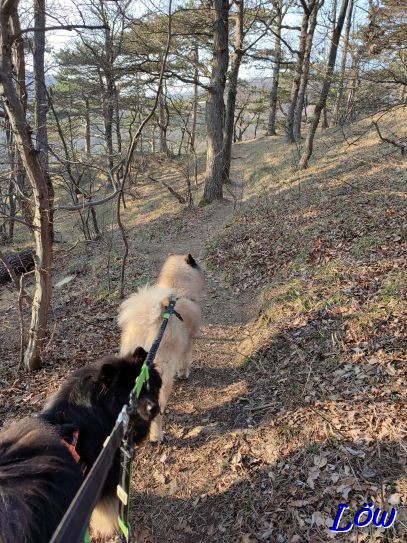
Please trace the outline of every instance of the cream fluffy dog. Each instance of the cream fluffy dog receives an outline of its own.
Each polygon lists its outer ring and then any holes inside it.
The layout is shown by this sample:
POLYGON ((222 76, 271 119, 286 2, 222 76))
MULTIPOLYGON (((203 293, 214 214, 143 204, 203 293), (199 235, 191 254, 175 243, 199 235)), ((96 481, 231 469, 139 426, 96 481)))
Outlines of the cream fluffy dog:
POLYGON ((163 438, 162 423, 162 417, 171 392, 175 376, 182 378, 188 378, 192 361, 192 342, 199 328, 201 312, 200 305, 204 284, 204 274, 192 255, 170 255, 162 268, 156 285, 142 287, 122 303, 119 312, 118 323, 122 331, 121 338, 120 356, 125 356, 133 352, 138 347, 142 347, 148 351, 156 337, 163 318, 164 309, 170 298, 177 300, 175 308, 182 318, 182 322, 175 314, 170 318, 155 359, 155 367, 161 375, 162 385, 159 397, 159 403, 161 412, 152 422, 150 430, 150 441, 161 442, 163 438))

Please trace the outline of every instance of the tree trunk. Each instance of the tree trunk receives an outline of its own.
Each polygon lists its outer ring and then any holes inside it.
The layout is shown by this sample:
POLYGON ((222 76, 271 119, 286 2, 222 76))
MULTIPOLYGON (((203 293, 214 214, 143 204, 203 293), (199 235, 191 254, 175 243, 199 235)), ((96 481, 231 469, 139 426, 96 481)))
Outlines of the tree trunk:
POLYGON ((90 123, 90 119, 89 98, 86 96, 84 96, 85 108, 85 152, 87 157, 90 158, 91 154, 91 140, 90 123))
MULTIPOLYGON (((51 212, 53 205, 53 195, 49 190, 49 185, 40 163, 38 153, 33 144, 30 128, 27 123, 24 110, 13 84, 13 77, 11 51, 11 34, 10 19, 18 24, 18 2, 9 2, 0 4, 1 43, 2 55, 0 67, 0 90, 3 96, 3 104, 11 125, 21 159, 33 191, 34 209, 33 225, 36 248, 35 265, 35 278, 36 282, 32 310, 32 315, 28 343, 24 358, 25 366, 31 370, 39 367, 47 335, 48 313, 52 290, 52 239, 53 227, 51 219, 51 212)), ((14 30, 17 25, 13 24, 14 30)))
POLYGON ((346 114, 349 118, 350 122, 354 120, 354 108, 356 100, 356 94, 358 86, 359 65, 361 57, 357 48, 352 55, 352 62, 350 72, 348 91, 348 96, 346 108, 346 114))
POLYGON ((243 28, 244 0, 240 0, 236 3, 237 7, 236 20, 235 41, 234 50, 231 56, 231 68, 229 78, 227 100, 223 136, 223 167, 222 182, 226 183, 230 182, 230 171, 234 122, 239 70, 244 52, 243 47, 243 28))
POLYGON ((114 109, 113 105, 114 101, 114 82, 110 74, 106 74, 107 81, 106 82, 106 93, 104 99, 104 116, 105 136, 105 140, 107 148, 108 160, 108 164, 109 170, 112 170, 114 166, 114 162, 113 158, 114 154, 113 141, 113 119, 114 109))
MULTIPOLYGON (((33 62, 35 99, 35 106, 36 146, 39 153, 39 161, 47 183, 49 196, 53 201, 54 197, 54 192, 49 173, 47 114, 48 105, 45 78, 45 32, 42 30, 34 30, 33 62)), ((35 28, 41 29, 45 28, 46 24, 45 0, 34 0, 34 18, 35 28)), ((50 215, 49 220, 53 224, 53 210, 51 205, 49 211, 50 215)))
POLYGON ((329 127, 327 111, 327 107, 325 103, 322 113, 322 118, 321 129, 324 130, 328 128, 329 127))
POLYGON ((295 143, 294 130, 293 132, 294 124, 294 115, 297 103, 301 79, 306 43, 308 24, 310 13, 308 9, 304 9, 304 12, 302 20, 299 46, 298 57, 295 67, 294 77, 291 90, 290 103, 286 121, 286 139, 288 143, 295 143))
POLYGON ((327 64, 322 88, 319 100, 315 107, 315 111, 308 134, 305 142, 303 155, 301 157, 299 165, 299 169, 306 169, 313 150, 313 144, 315 135, 319 122, 321 113, 325 107, 332 80, 333 73, 336 59, 339 41, 343 26, 349 0, 342 0, 342 4, 337 23, 333 32, 331 45, 327 64))
POLYGON ((168 154, 167 136, 168 118, 166 110, 166 101, 164 85, 162 85, 159 94, 158 104, 159 108, 159 119, 158 123, 159 129, 159 140, 160 144, 159 147, 160 153, 168 154))
MULTIPOLYGON (((21 35, 15 41, 15 45, 11 52, 13 65, 16 71, 16 90, 18 98, 21 104, 24 116, 26 115, 28 94, 26 84, 25 56, 24 43, 21 35)), ((33 214, 29 197, 29 193, 27 189, 27 183, 26 174, 23 168, 21 157, 15 144, 15 149, 14 153, 15 159, 15 178, 18 189, 17 196, 24 219, 28 224, 32 224, 33 218, 33 214)), ((11 14, 11 30, 14 35, 20 35, 21 29, 17 10, 11 14)))
POLYGON ((276 119, 277 109, 278 91, 282 50, 281 47, 281 34, 282 18, 283 20, 281 5, 277 2, 275 5, 276 12, 275 27, 275 50, 273 71, 272 82, 272 86, 270 96, 270 109, 268 122, 267 135, 272 136, 277 135, 276 128, 276 119))
POLYGON ((345 29, 344 46, 341 62, 337 94, 334 108, 333 117, 333 121, 336 126, 339 121, 340 115, 340 111, 342 104, 343 100, 344 88, 344 83, 346 67, 347 56, 349 45, 349 39, 352 22, 354 0, 350 0, 349 8, 347 18, 345 29))
MULTIPOLYGON (((105 64, 103 70, 103 74, 105 78, 104 111, 105 139, 108 157, 108 166, 111 171, 114 166, 113 126, 115 95, 115 84, 113 72, 113 43, 111 31, 110 27, 106 27, 105 32, 105 64)), ((102 9, 102 20, 106 23, 104 11, 102 9)))
MULTIPOLYGON (((33 58, 34 82, 35 104, 36 146, 39 152, 39 160, 43 170, 47 175, 49 170, 48 161, 48 144, 47 121, 47 99, 45 79, 44 57, 45 53, 45 31, 34 31, 33 58)), ((46 26, 45 11, 45 0, 34 0, 34 24, 35 28, 43 28, 46 26)))
POLYGON ((200 204, 204 205, 223 198, 222 178, 223 168, 223 132, 224 110, 224 94, 228 64, 228 22, 229 4, 228 0, 213 0, 212 12, 213 16, 213 26, 212 71, 206 106, 207 152, 207 158, 204 193, 200 204))
POLYGON ((120 125, 120 110, 119 91, 115 82, 114 83, 114 99, 115 117, 116 131, 117 147, 117 151, 120 155, 121 154, 122 148, 122 141, 120 125))
POLYGON ((4 118, 4 128, 6 143, 7 157, 10 167, 10 174, 8 192, 9 207, 8 214, 10 219, 8 222, 9 229, 7 235, 4 224, 2 230, 3 236, 0 236, 0 241, 2 237, 9 243, 13 243, 15 221, 13 220, 16 215, 16 198, 15 189, 16 175, 15 171, 16 163, 16 151, 13 134, 7 117, 4 118))
POLYGON ((303 63, 298 93, 297 102, 294 113, 294 118, 293 133, 295 141, 299 142, 301 138, 301 126, 302 114, 304 106, 305 95, 308 83, 310 64, 311 53, 314 33, 316 26, 318 13, 324 2, 324 0, 319 1, 321 2, 310 3, 310 12, 308 30, 306 38, 304 53, 303 63))
POLYGON ((16 215, 16 205, 15 186, 14 179, 10 177, 8 193, 9 203, 9 218, 10 216, 9 225, 9 229, 7 239, 8 244, 13 242, 15 221, 13 220, 16 215))
POLYGON ((194 44, 194 76, 193 97, 192 120, 191 134, 190 139, 190 149, 192 153, 194 153, 196 144, 197 120, 198 96, 198 85, 199 73, 198 69, 199 57, 199 52, 198 43, 197 40, 194 44))

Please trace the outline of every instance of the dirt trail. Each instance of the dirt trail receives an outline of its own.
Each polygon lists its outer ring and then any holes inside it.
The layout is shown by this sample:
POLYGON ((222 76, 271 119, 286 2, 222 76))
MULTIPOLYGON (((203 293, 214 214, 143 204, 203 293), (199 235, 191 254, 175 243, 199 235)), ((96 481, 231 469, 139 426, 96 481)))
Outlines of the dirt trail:
MULTIPOLYGON (((187 542, 222 541, 218 538, 214 538, 217 511, 212 505, 199 509, 199 519, 197 515, 197 503, 205 501, 213 483, 211 474, 219 462, 216 443, 224 440, 229 431, 241 425, 247 425, 241 418, 242 413, 239 401, 246 393, 246 383, 241 375, 236 357, 238 347, 244 336, 246 323, 250 318, 250 301, 239 295, 218 276, 206 270, 206 292, 203 304, 203 320, 199 337, 195 340, 193 369, 189 381, 176 383, 168 408, 165 423, 165 443, 159 446, 145 445, 135 462, 134 488, 135 496, 134 505, 138 538, 140 542, 187 542)), ((189 231, 167 241, 164 246, 161 241, 147 243, 134 238, 134 249, 142 250, 157 271, 168 253, 190 253, 199 260, 203 260, 205 245, 221 230, 240 202, 243 188, 240 183, 233 186, 234 198, 213 205, 191 225, 189 231)), ((235 173, 240 165, 235 164, 235 173)), ((223 541, 232 541, 226 537, 223 541)))

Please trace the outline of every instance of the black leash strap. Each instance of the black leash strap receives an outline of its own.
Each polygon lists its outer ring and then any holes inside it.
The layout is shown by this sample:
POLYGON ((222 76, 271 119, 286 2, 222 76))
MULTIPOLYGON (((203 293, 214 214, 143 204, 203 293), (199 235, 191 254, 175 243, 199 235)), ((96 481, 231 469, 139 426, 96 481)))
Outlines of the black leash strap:
MULTIPOLYGON (((119 511, 118 520, 120 531, 120 543, 130 543, 130 491, 131 469, 134 450, 132 446, 132 430, 130 421, 128 433, 125 437, 121 448, 120 461, 120 481, 116 491, 119 498, 119 511)), ((148 382, 149 376, 148 370, 152 368, 157 352, 170 318, 174 314, 182 321, 181 315, 174 309, 177 300, 171 300, 165 310, 162 322, 156 338, 151 347, 144 363, 143 367, 130 396, 130 400, 129 407, 136 408, 137 399, 144 383, 148 382)), ((131 418, 131 411, 129 411, 130 416, 131 418)))
POLYGON ((82 542, 89 523, 90 518, 94 508, 98 502, 103 485, 116 453, 124 436, 124 421, 119 419, 112 432, 105 443, 103 448, 89 473, 85 479, 74 499, 61 521, 50 542, 51 543, 78 543, 82 542))
POLYGON ((163 320, 156 338, 152 345, 146 358, 145 364, 150 368, 152 368, 156 355, 169 320, 172 314, 176 315, 179 320, 183 321, 181 316, 175 309, 176 300, 171 300, 166 308, 163 316, 163 320))

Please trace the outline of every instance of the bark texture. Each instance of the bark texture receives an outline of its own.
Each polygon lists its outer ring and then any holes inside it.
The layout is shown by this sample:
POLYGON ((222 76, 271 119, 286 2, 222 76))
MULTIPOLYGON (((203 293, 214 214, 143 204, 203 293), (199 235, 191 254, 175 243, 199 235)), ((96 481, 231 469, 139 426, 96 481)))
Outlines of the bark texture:
POLYGON ((291 91, 289 108, 287 113, 286 126, 286 139, 288 143, 295 143, 294 130, 294 117, 299 91, 303 64, 305 52, 308 24, 310 12, 305 2, 303 6, 304 12, 302 19, 300 38, 297 63, 296 61, 294 76, 291 91))
POLYGON ((237 7, 234 51, 231 56, 231 68, 229 78, 223 138, 223 167, 222 182, 226 183, 230 181, 230 171, 234 126, 239 70, 244 52, 243 47, 243 26, 244 0, 236 2, 237 7))
POLYGON ((293 132, 294 140, 298 142, 301 137, 301 124, 302 116, 305 100, 305 95, 308 83, 310 66, 311 53, 314 34, 317 22, 318 13, 324 2, 324 0, 319 1, 321 2, 310 3, 310 13, 308 25, 308 30, 305 43, 304 55, 299 88, 296 106, 295 105, 293 132))
POLYGON ((272 136, 277 135, 276 128, 277 103, 278 99, 278 92, 280 71, 282 50, 281 45, 281 34, 282 30, 281 28, 283 17, 281 4, 277 1, 274 5, 276 10, 275 29, 275 43, 274 60, 272 80, 272 86, 270 96, 270 107, 267 131, 267 135, 272 136))
POLYGON ((213 18, 213 30, 212 69, 211 78, 206 107, 207 151, 206 168, 204 192, 201 204, 207 204, 223 198, 222 178, 223 168, 223 138, 224 106, 224 95, 228 62, 228 23, 229 5, 228 0, 213 0, 212 10, 213 18))

